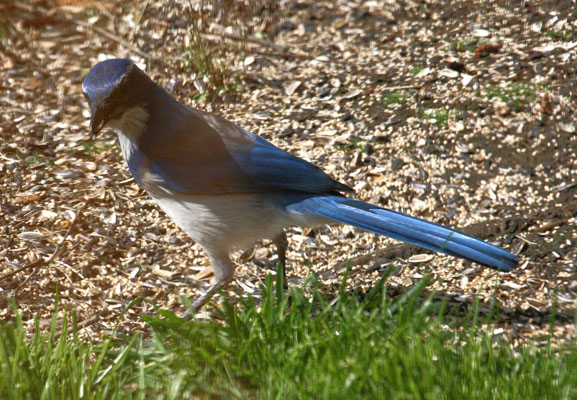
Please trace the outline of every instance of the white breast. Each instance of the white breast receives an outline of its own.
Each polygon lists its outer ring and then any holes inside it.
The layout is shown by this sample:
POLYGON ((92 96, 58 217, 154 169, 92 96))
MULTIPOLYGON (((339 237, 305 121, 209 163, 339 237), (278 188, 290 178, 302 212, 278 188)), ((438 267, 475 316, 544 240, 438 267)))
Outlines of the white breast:
POLYGON ((208 251, 223 252, 228 253, 236 249, 244 248, 260 239, 267 238, 271 239, 280 233, 283 228, 293 224, 289 215, 281 209, 271 204, 261 201, 258 195, 241 194, 213 196, 203 196, 180 194, 174 194, 170 196, 158 198, 153 197, 163 211, 173 219, 177 225, 195 241, 208 251))

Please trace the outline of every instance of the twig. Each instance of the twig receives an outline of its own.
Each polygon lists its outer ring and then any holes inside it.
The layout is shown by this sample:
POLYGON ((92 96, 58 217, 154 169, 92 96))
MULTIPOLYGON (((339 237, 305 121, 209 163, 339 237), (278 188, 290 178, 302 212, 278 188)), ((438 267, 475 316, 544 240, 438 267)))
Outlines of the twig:
POLYGON ((242 52, 259 55, 272 57, 288 59, 293 58, 310 60, 314 59, 310 57, 310 56, 284 52, 271 52, 255 50, 251 50, 245 49, 246 50, 232 48, 227 50, 228 51, 238 52, 242 53, 242 52))
MULTIPOLYGON (((89 30, 91 30, 109 39, 118 43, 137 54, 146 59, 153 59, 153 57, 139 49, 128 41, 102 28, 93 25, 87 22, 70 18, 65 16, 53 16, 47 15, 25 4, 19 3, 14 3, 10 5, 24 11, 40 16, 42 20, 35 20, 34 23, 38 24, 55 23, 70 24, 80 26, 89 30)), ((153 60, 162 62, 163 61, 155 59, 153 60)))
POLYGON ((104 313, 102 311, 82 321, 77 323, 77 327, 80 329, 82 329, 86 327, 86 326, 99 319, 104 313))
POLYGON ((262 46, 267 47, 279 52, 285 52, 285 47, 277 45, 269 41, 252 36, 243 36, 235 34, 228 33, 208 32, 202 32, 203 36, 217 36, 233 40, 240 41, 244 41, 253 43, 258 44, 262 46))
MULTIPOLYGON (((64 243, 67 239, 78 218, 88 203, 84 203, 79 209, 67 230, 64 236, 59 243, 54 251, 49 258, 45 260, 41 258, 22 267, 14 271, 12 271, 0 277, 0 282, 23 271, 28 269, 35 268, 45 265, 49 265, 55 259, 64 243)), ((32 274, 22 283, 24 283, 34 274, 32 274)))
POLYGON ((421 85, 404 85, 400 86, 394 86, 384 87, 383 90, 384 91, 400 90, 409 89, 417 89, 421 88, 421 85))
MULTIPOLYGON (((86 28, 95 32, 111 40, 115 41, 130 50, 137 54, 146 59, 152 58, 152 56, 142 51, 138 48, 126 40, 102 28, 93 25, 81 20, 73 20, 68 18, 64 18, 65 21, 86 28)), ((159 61, 158 59, 154 61, 159 61)))
POLYGON ((560 219, 552 221, 549 222, 541 226, 537 226, 531 227, 528 230, 529 232, 540 233, 553 229, 554 227, 568 223, 569 219, 569 218, 565 219, 560 219))
MULTIPOLYGON (((99 319, 105 314, 104 311, 101 311, 96 314, 76 324, 76 328, 78 329, 78 332, 86 328, 86 327, 99 319)), ((56 328, 57 333, 55 335, 55 342, 57 342, 62 335, 62 334, 66 334, 69 332, 62 332, 63 322, 60 318, 56 323, 56 328)))

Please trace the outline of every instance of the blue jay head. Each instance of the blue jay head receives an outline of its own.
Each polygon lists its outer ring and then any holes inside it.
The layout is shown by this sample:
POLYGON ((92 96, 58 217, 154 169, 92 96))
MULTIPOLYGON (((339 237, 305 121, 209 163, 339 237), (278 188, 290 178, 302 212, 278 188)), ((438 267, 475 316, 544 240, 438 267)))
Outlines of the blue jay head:
POLYGON ((82 86, 82 92, 89 102, 91 111, 90 132, 92 138, 108 124, 120 120, 127 111, 146 104, 147 88, 152 81, 129 59, 110 59, 96 64, 85 77, 82 86))

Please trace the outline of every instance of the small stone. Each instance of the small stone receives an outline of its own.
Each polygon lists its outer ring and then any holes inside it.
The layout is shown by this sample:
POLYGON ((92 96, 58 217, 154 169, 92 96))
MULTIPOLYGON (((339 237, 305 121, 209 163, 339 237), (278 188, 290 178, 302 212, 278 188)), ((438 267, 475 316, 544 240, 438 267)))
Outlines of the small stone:
POLYGON ((471 83, 474 77, 474 76, 463 73, 461 75, 461 81, 462 85, 466 87, 467 86, 471 83))
POLYGON ((355 167, 359 167, 363 165, 363 157, 362 152, 358 151, 360 152, 356 152, 351 161, 351 166, 355 167))
POLYGON ((472 32, 472 36, 479 37, 488 37, 490 36, 490 32, 488 30, 482 29, 474 29, 472 32))
POLYGON ((450 62, 447 64, 447 68, 458 72, 461 73, 465 70, 465 64, 464 64, 460 62, 452 61, 454 62, 450 62))
POLYGON ((366 155, 370 155, 372 154, 374 150, 372 145, 369 143, 367 143, 364 147, 364 149, 363 150, 366 155))
POLYGON ((351 99, 356 97, 362 93, 360 90, 357 89, 350 92, 343 96, 346 99, 351 99))
POLYGON ((404 161, 402 159, 398 158, 395 158, 391 160, 391 170, 394 171, 395 171, 399 169, 404 165, 404 161))
POLYGON ((195 87, 200 94, 204 93, 206 90, 206 85, 202 79, 198 78, 196 79, 195 79, 193 83, 195 87))
POLYGON ((417 254, 412 256, 411 256, 408 261, 411 263, 422 263, 429 262, 433 259, 433 255, 429 254, 417 254))
POLYGON ((285 87, 285 93, 290 96, 296 92, 301 85, 303 81, 297 80, 293 81, 290 81, 285 87))
POLYGON ((291 31, 295 29, 296 27, 296 25, 292 22, 290 20, 286 20, 282 22, 278 24, 277 23, 276 29, 279 31, 291 31))
POLYGON ((330 85, 335 88, 339 88, 341 85, 341 81, 337 78, 334 78, 330 79, 330 85))
POLYGON ((444 69, 439 72, 440 77, 441 76, 443 76, 452 79, 456 78, 459 76, 459 72, 449 69, 444 69))

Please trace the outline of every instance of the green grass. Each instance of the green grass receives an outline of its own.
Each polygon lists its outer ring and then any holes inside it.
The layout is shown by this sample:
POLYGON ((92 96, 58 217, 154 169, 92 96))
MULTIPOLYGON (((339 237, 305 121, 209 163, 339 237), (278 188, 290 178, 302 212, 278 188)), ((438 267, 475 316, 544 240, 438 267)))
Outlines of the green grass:
POLYGON ((548 31, 546 34, 550 39, 555 40, 559 40, 569 38, 571 37, 572 31, 568 29, 560 29, 556 31, 552 30, 548 31))
POLYGON ((413 91, 407 90, 409 91, 403 90, 397 90, 392 92, 388 93, 382 95, 381 99, 384 104, 387 105, 401 104, 401 105, 406 103, 410 97, 413 91))
POLYGON ((496 97, 511 105, 511 106, 515 111, 519 111, 525 108, 529 103, 535 99, 538 86, 530 83, 511 83, 504 86, 499 86, 491 85, 487 87, 485 97, 491 99, 496 97))
POLYGON ((357 138, 353 138, 347 143, 334 143, 333 146, 335 149, 340 150, 346 152, 348 152, 356 150, 363 150, 364 146, 364 144, 362 140, 357 138))
POLYGON ((426 110, 418 109, 418 113, 423 119, 431 121, 434 125, 440 128, 447 126, 450 118, 450 114, 448 109, 442 108, 437 109, 426 110))
POLYGON ((48 333, 41 331, 37 322, 31 338, 27 336, 20 314, 16 310, 14 323, 0 325, 0 399, 46 399, 119 398, 121 394, 126 392, 127 379, 132 379, 134 366, 126 362, 126 358, 132 351, 140 335, 136 334, 120 349, 111 348, 113 340, 109 339, 103 345, 95 346, 79 340, 78 330, 74 313, 64 318, 60 327, 57 318, 53 317, 48 333))
POLYGON ((44 164, 48 166, 50 166, 54 165, 54 164, 53 160, 49 159, 46 158, 41 156, 32 155, 25 158, 25 161, 28 165, 33 166, 39 164, 44 164))
POLYGON ((424 69, 426 67, 420 66, 414 66, 411 70, 411 72, 409 72, 413 75, 416 75, 424 69))
POLYGON ((116 147, 116 145, 107 141, 102 140, 96 141, 91 140, 87 141, 81 143, 83 148, 83 152, 88 156, 95 156, 110 150, 116 147))
POLYGON ((447 302, 434 300, 434 295, 424 292, 431 280, 426 278, 399 298, 392 300, 386 296, 386 276, 368 293, 344 291, 344 281, 338 293, 325 293, 312 276, 303 288, 294 288, 286 294, 279 278, 276 282, 269 276, 263 289, 262 302, 257 305, 252 299, 241 299, 237 307, 227 304, 215 309, 221 320, 185 320, 168 311, 158 310, 155 315, 143 317, 151 332, 145 340, 139 333, 129 338, 114 336, 98 346, 79 340, 73 313, 58 330, 57 319, 53 319, 49 332, 37 331, 27 338, 18 313, 14 323, 0 326, 0 399, 154 398, 321 399, 572 399, 577 397, 577 353, 573 344, 563 351, 555 352, 551 347, 521 346, 513 347, 500 336, 491 337, 491 318, 481 319, 478 301, 474 302, 464 316, 450 310, 447 302))
POLYGON ((481 44, 477 38, 473 38, 464 40, 458 39, 451 39, 445 36, 444 40, 449 44, 451 51, 462 52, 466 51, 470 52, 474 52, 478 45, 481 44))
MULTIPOLYGON (((223 43, 216 44, 205 41, 203 32, 201 28, 203 15, 192 10, 188 10, 189 24, 187 31, 188 45, 184 50, 184 69, 195 72, 198 78, 203 80, 206 86, 206 91, 195 94, 192 98, 198 103, 205 103, 212 99, 217 95, 222 95, 226 93, 233 95, 242 90, 243 86, 241 72, 231 70, 224 58, 226 54, 233 46, 228 46, 223 43)), ((241 43, 241 48, 245 47, 245 43, 241 43)))

